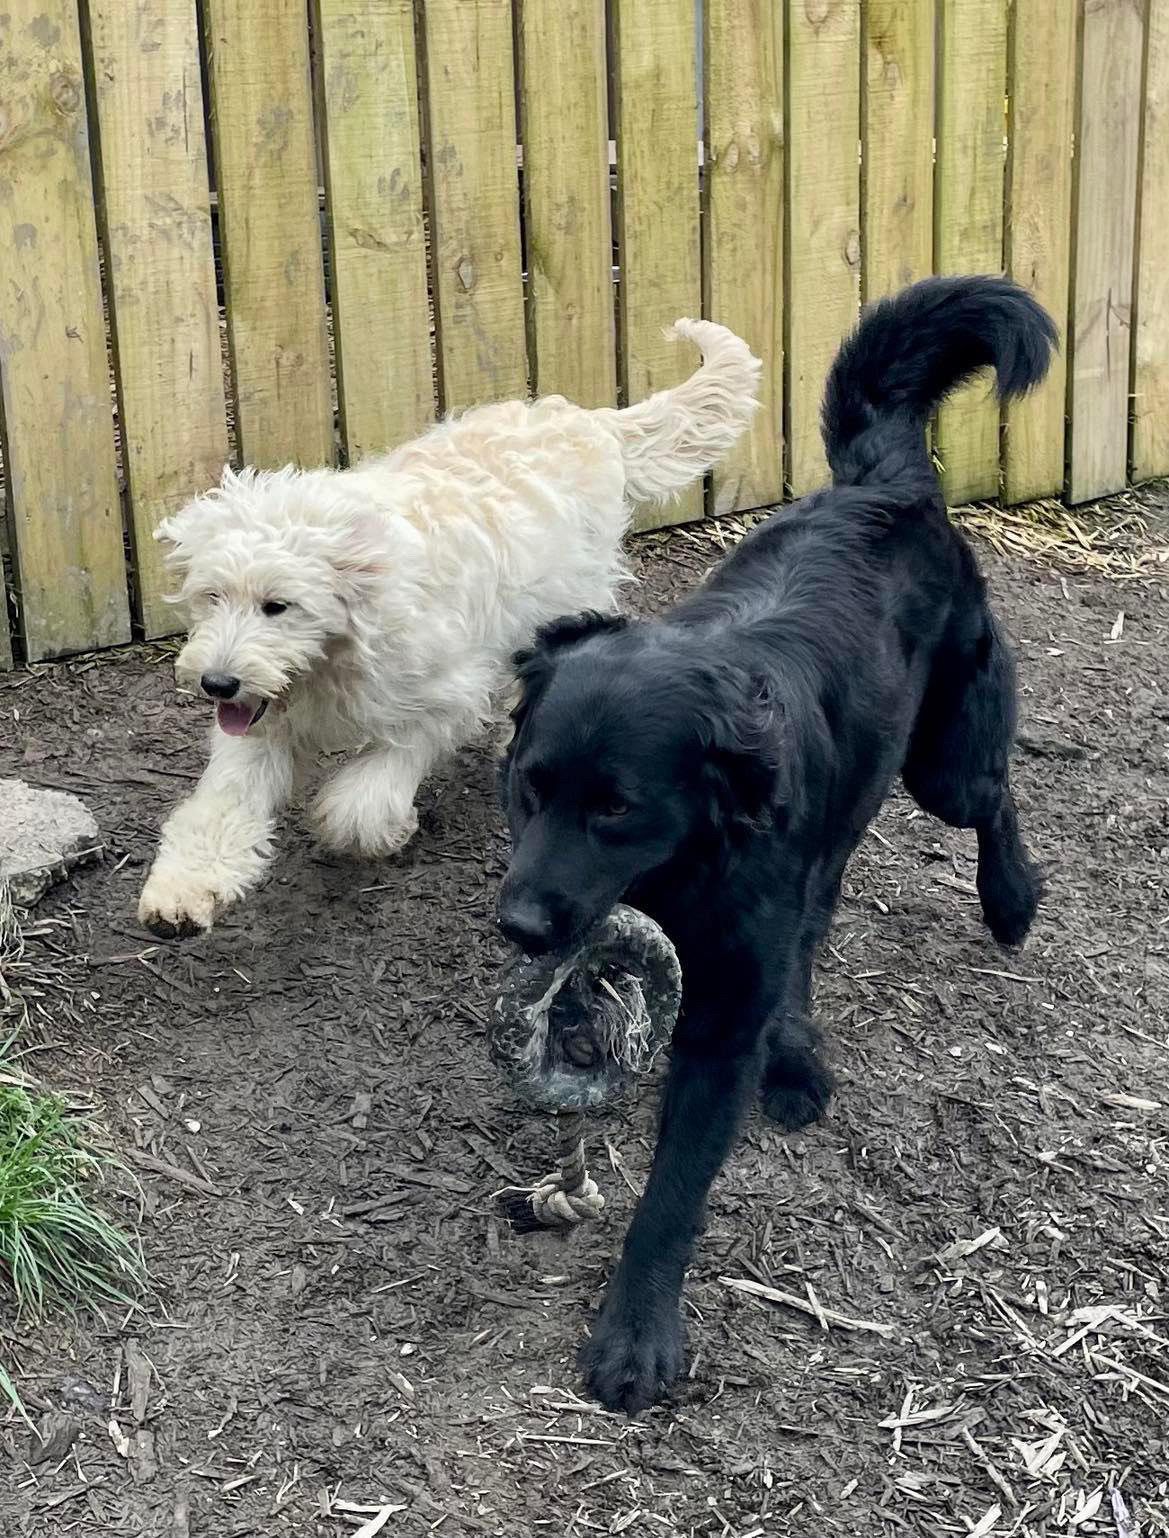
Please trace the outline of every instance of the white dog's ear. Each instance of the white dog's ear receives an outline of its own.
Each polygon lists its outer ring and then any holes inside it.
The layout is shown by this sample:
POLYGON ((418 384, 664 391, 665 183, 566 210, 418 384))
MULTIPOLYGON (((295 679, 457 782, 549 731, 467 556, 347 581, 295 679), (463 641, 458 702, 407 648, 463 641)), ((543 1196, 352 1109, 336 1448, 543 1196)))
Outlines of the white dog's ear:
POLYGON ((189 568, 194 551, 191 537, 196 519, 197 503, 192 503, 161 521, 155 529, 153 537, 163 548, 168 567, 182 579, 189 568))
POLYGON ((175 513, 162 520, 155 529, 153 537, 163 547, 168 566, 181 578, 185 576, 199 548, 206 543, 213 525, 223 520, 223 495, 249 483, 251 472, 245 471, 241 477, 227 464, 223 469, 219 488, 189 502, 175 513))
POLYGON ((338 530, 330 552, 330 563, 342 577, 353 580, 357 587, 366 585, 363 580, 377 578, 390 569, 387 525, 382 515, 374 509, 361 509, 347 517, 338 530))

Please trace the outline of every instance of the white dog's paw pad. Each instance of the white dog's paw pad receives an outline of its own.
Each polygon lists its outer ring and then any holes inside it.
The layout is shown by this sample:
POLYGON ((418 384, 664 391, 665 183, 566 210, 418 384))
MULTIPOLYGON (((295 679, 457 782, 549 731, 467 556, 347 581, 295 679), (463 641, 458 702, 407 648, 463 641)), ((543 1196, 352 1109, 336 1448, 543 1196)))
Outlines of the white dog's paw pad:
POLYGON ((149 881, 140 900, 138 911, 139 920, 148 930, 162 938, 186 937, 209 930, 213 925, 217 904, 215 892, 204 889, 194 889, 183 892, 159 888, 149 881))

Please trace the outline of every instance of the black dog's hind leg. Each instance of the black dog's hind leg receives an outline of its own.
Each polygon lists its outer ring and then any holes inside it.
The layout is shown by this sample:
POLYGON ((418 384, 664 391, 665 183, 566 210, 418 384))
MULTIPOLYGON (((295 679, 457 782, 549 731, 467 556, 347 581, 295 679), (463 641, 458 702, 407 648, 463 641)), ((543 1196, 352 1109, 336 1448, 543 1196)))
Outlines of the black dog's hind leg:
POLYGON ((999 805, 994 815, 976 824, 979 854, 976 883, 985 920, 996 940, 1007 946, 1019 946, 1028 933, 1042 895, 1042 878, 1029 858, 1019 830, 1017 811, 1008 778, 1004 778, 999 805))
POLYGON ((903 770, 904 786, 923 809, 951 826, 975 829, 978 841, 977 888, 986 925, 999 943, 1013 947, 1023 941, 1031 925, 1042 893, 1042 881, 1023 844, 1007 768, 1017 715, 1013 660, 988 609, 982 604, 951 625, 957 635, 944 641, 936 656, 903 770))

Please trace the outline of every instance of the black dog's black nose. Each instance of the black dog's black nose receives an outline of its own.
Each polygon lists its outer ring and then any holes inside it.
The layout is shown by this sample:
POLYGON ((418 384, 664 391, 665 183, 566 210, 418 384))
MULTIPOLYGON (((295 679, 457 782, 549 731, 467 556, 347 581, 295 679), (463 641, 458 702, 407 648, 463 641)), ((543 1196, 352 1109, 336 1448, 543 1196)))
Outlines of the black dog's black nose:
POLYGON ((522 900, 510 900, 501 904, 498 915, 499 927, 507 939, 518 946, 528 955, 538 955, 552 948, 556 937, 554 922, 547 912, 536 904, 522 900))
POLYGON ((231 700, 240 690, 240 678, 221 672, 205 672, 200 680, 202 690, 209 696, 223 700, 231 700))

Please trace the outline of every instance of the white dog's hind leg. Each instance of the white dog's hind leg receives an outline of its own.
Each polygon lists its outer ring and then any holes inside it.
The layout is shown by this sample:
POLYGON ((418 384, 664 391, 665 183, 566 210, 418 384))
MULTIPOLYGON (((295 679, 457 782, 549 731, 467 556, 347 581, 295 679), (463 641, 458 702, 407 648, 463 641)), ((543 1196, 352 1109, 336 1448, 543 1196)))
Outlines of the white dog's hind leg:
POLYGON ((293 774, 293 759, 283 735, 234 737, 215 731, 209 764, 191 796, 176 808, 163 826, 158 850, 139 903, 139 919, 147 928, 165 937, 209 929, 220 912, 258 883, 271 858, 275 815, 291 793, 293 774))
POLYGON ((414 803, 418 787, 438 756, 437 749, 427 742, 367 750, 341 768, 321 789, 315 801, 314 818, 322 841, 334 850, 370 857, 387 857, 405 846, 418 828, 418 818, 414 803))

